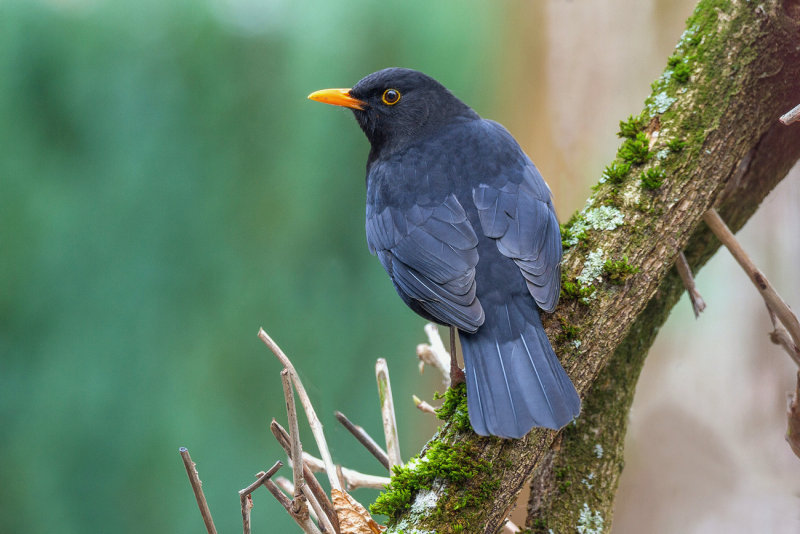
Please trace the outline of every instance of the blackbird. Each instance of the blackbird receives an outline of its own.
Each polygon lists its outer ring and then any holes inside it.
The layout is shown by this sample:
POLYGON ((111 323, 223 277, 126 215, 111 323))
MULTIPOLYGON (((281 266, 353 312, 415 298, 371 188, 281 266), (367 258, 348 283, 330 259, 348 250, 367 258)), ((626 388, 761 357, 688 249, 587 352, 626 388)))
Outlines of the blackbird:
POLYGON ((552 348, 541 323, 538 310, 552 311, 558 302, 560 287, 561 236, 549 189, 537 169, 503 125, 482 118, 437 81, 419 71, 401 68, 388 68, 366 76, 350 89, 328 89, 309 94, 311 100, 350 108, 371 145, 367 163, 366 190, 366 231, 369 250, 377 255, 400 297, 414 312, 431 321, 458 329, 465 367, 469 419, 474 430, 479 434, 519 439, 536 426, 559 429, 572 420, 580 411, 580 398, 552 348))

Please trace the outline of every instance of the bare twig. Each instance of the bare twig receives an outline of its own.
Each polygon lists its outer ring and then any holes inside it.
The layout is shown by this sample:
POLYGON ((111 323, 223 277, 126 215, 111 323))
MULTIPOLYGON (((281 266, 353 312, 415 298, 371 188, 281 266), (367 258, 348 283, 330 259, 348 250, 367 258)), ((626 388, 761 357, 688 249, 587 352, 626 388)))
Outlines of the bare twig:
POLYGON ((239 491, 239 495, 249 494, 255 491, 258 487, 262 485, 274 475, 284 464, 280 461, 276 461, 275 463, 268 471, 259 473, 256 480, 251 484, 245 488, 239 491))
POLYGON ((786 439, 795 454, 800 458, 800 370, 797 375, 797 383, 796 390, 792 399, 790 399, 787 415, 788 419, 788 427, 786 439))
POLYGON ((284 492, 290 495, 294 495, 294 487, 293 482, 286 478, 282 476, 274 477, 274 483, 284 492))
POLYGON ((436 415, 436 409, 431 405, 425 401, 421 399, 415 395, 412 395, 412 398, 415 405, 420 411, 431 414, 436 415))
MULTIPOLYGON (((336 526, 338 522, 332 502, 328 498, 324 490, 319 483, 306 462, 302 462, 305 483, 311 490, 314 494, 317 500, 325 510, 331 522, 336 526)), ((278 423, 273 419, 270 428, 276 439, 283 448, 293 465, 298 465, 292 457, 292 452, 289 433, 278 423)), ((303 452, 303 458, 310 457, 307 453, 303 452)), ((315 459, 319 464, 324 465, 322 460, 315 459)), ((318 471, 324 471, 323 468, 318 471)))
POLYGON ((197 502, 208 534, 216 534, 216 529, 205 497, 202 488, 202 484, 195 466, 186 447, 181 447, 179 450, 197 502))
POLYGON ((388 470, 391 468, 387 454, 371 436, 360 426, 354 424, 341 412, 335 410, 334 414, 337 419, 379 462, 388 470))
POLYGON ((283 464, 279 460, 266 472, 262 472, 257 475, 257 480, 247 487, 239 491, 242 513, 244 534, 250 534, 251 530, 250 515, 253 505, 251 494, 277 472, 283 464))
POLYGON ((306 514, 304 517, 300 517, 293 513, 292 508, 292 503, 272 480, 265 480, 264 485, 278 501, 301 528, 305 534, 322 534, 320 530, 317 526, 311 519, 310 514, 306 514))
POLYGON ((711 209, 704 214, 704 220, 718 238, 729 250, 736 260, 749 276, 763 298, 768 309, 775 314, 791 336, 793 347, 786 349, 796 361, 795 354, 800 354, 800 322, 795 314, 777 293, 764 275, 760 272, 715 210, 711 209))
POLYGON ((252 495, 249 493, 245 494, 240 494, 240 501, 243 525, 243 534, 251 534, 251 511, 254 505, 253 504, 252 495))
MULTIPOLYGON (((268 479, 263 482, 263 484, 285 509, 289 515, 293 517, 291 501, 281 490, 273 481, 268 479)), ((293 492, 293 485, 292 487, 292 494, 293 492)))
MULTIPOLYGON (((274 482, 282 491, 290 495, 293 495, 295 491, 295 487, 292 481, 282 476, 278 476, 280 477, 275 477, 274 482)), ((319 522, 319 516, 318 516, 314 506, 312 506, 309 510, 311 517, 314 521, 319 522)), ((310 498, 308 502, 314 502, 310 498)), ((308 486, 305 488, 308 489, 308 486)))
POLYGON ((429 340, 429 344, 421 344, 417 346, 417 354, 420 361, 420 372, 422 372, 426 363, 433 366, 441 373, 443 385, 446 390, 450 385, 450 355, 444 345, 437 326, 433 323, 426 323, 424 330, 429 340))
POLYGON ((777 318, 774 312, 768 307, 767 308, 773 327, 773 331, 769 334, 771 342, 784 348, 784 349, 792 358, 800 368, 800 351, 794 343, 786 329, 785 329, 777 318))
POLYGON ((697 289, 692 273, 684 253, 681 251, 675 262, 676 267, 690 298, 695 316, 697 319, 706 306, 704 300, 697 289))
POLYGON ((302 490, 305 497, 311 505, 311 509, 309 510, 316 518, 322 530, 328 534, 334 534, 338 532, 334 527, 330 519, 312 491, 311 490, 308 485, 303 485, 302 490))
POLYGON ((779 119, 784 125, 788 125, 800 120, 800 104, 783 115, 779 119))
POLYGON ((304 409, 310 427, 314 436, 321 456, 327 467, 326 471, 332 488, 341 489, 341 485, 335 475, 334 465, 326 441, 321 423, 314 410, 307 393, 293 365, 286 355, 268 334, 263 329, 259 329, 258 336, 281 362, 285 368, 289 369, 291 378, 304 409))
MULTIPOLYGON (((391 482, 389 477, 385 477, 365 474, 348 468, 341 468, 342 473, 349 490, 363 487, 377 489, 382 489, 391 482)), ((325 466, 322 461, 306 452, 304 452, 303 457, 304 463, 309 467, 312 472, 325 472, 325 466)))
POLYGON ((376 363, 375 369, 378 386, 381 409, 386 445, 386 449, 391 466, 402 465, 394 406, 388 370, 388 366, 385 359, 379 358, 376 363))
MULTIPOLYGON (((302 458, 302 446, 299 435, 299 428, 294 398, 294 394, 289 376, 289 370, 285 368, 280 373, 282 382, 290 431, 291 457, 293 461, 298 458, 302 458)), ((305 499, 302 489, 305 485, 303 471, 303 463, 294 461, 293 466, 293 482, 295 489, 294 494, 293 505, 294 513, 301 514, 307 513, 307 508, 305 499)))
MULTIPOLYGON (((275 477, 274 481, 277 486, 282 490, 288 494, 293 495, 295 490, 295 486, 291 481, 284 477, 280 476, 281 477, 275 477)), ((312 519, 318 523, 319 521, 317 514, 313 506, 309 510, 312 519)))

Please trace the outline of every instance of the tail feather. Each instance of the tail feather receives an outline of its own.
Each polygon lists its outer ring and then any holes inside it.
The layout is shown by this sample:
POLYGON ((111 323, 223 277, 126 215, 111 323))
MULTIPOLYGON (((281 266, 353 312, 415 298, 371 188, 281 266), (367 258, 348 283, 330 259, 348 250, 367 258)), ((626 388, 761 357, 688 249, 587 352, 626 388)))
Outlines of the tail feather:
POLYGON ((524 436, 535 426, 557 429, 571 421, 580 412, 580 400, 572 383, 560 364, 543 329, 538 312, 529 296, 524 296, 493 307, 484 305, 487 319, 476 334, 460 333, 466 370, 468 405, 470 421, 477 434, 516 438, 524 436))

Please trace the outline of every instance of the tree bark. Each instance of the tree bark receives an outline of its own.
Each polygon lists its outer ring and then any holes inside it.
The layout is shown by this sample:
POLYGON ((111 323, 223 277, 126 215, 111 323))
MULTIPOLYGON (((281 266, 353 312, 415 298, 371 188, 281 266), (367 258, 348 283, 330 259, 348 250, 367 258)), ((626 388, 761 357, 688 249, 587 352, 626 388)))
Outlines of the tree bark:
POLYGON ((696 272, 720 246, 702 223, 702 213, 715 206, 731 228, 737 231, 800 157, 800 126, 782 126, 777 118, 800 102, 800 5, 797 0, 748 1, 701 0, 662 77, 655 82, 642 115, 621 124, 623 142, 614 163, 608 167, 585 209, 564 226, 563 296, 555 313, 543 317, 550 340, 584 401, 582 416, 560 433, 537 428, 520 441, 476 436, 465 423, 466 403, 450 391, 447 422, 421 452, 421 459, 400 470, 383 498, 393 531, 497 532, 523 486, 533 473, 527 527, 536 532, 602 531, 610 526, 614 497, 622 467, 623 444, 633 392, 648 349, 684 288, 672 265, 682 249, 696 272))

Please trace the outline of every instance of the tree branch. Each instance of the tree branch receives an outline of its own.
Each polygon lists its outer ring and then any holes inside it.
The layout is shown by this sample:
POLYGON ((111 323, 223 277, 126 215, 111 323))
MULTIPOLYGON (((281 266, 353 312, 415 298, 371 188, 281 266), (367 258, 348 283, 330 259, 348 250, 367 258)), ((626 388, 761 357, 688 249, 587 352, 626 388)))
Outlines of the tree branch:
POLYGON ((777 119, 800 94, 800 55, 795 45, 799 24, 778 0, 758 3, 703 0, 698 6, 664 76, 657 81, 642 116, 625 122, 621 149, 586 208, 565 225, 564 296, 555 313, 542 318, 555 349, 585 402, 583 415, 557 438, 557 433, 538 428, 520 441, 478 437, 464 428, 465 409, 462 403, 422 452, 423 462, 411 460, 400 479, 393 480, 390 496, 411 490, 413 498, 390 512, 391 523, 404 522, 404 527, 441 532, 497 532, 525 481, 536 468, 537 497, 542 499, 527 526, 537 531, 570 531, 581 521, 602 521, 608 529, 619 472, 629 405, 646 351, 684 287, 672 266, 682 248, 695 272, 719 245, 701 223, 704 212, 717 205, 733 228, 739 228, 800 155, 799 129, 782 126, 777 119), (465 450, 476 467, 491 465, 488 471, 478 468, 468 481, 455 476, 438 479, 432 494, 411 489, 427 474, 444 450, 450 456, 465 450), (411 506, 423 500, 436 503, 431 507, 411 506), (675 75, 677 65, 682 65, 680 77, 675 75))
POLYGON ((199 478, 195 465, 191 458, 187 448, 182 446, 179 450, 181 456, 201 513, 208 534, 216 534, 216 530, 211 513, 202 489, 202 483, 199 478))

